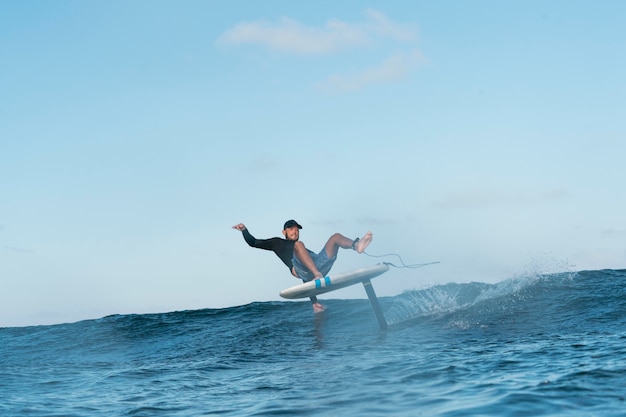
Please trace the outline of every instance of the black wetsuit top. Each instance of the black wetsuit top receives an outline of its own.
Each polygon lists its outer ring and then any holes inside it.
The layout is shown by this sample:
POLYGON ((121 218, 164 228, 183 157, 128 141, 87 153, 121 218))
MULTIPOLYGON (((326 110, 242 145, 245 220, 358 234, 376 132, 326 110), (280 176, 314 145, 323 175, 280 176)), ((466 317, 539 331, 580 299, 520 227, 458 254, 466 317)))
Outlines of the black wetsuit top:
POLYGON ((277 237, 266 239, 255 239, 246 228, 242 232, 246 242, 252 247, 273 251, 291 271, 293 267, 292 261, 295 241, 292 241, 277 237))

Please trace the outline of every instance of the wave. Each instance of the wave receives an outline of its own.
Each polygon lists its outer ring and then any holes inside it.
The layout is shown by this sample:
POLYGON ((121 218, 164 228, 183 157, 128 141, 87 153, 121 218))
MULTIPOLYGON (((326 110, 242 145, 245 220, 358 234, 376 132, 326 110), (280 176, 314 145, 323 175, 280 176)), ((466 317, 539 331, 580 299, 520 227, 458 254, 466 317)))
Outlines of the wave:
POLYGON ((324 314, 315 316, 307 302, 258 302, 236 307, 135 315, 116 315, 69 324, 0 329, 3 377, 0 381, 0 389, 8 399, 0 405, 1 415, 48 415, 51 406, 62 415, 206 415, 210 414, 253 415, 308 413, 365 414, 378 407, 378 414, 415 414, 416 409, 432 414, 445 408, 449 416, 463 413, 503 415, 503 407, 529 406, 560 411, 563 404, 578 410, 582 391, 591 407, 602 405, 611 412, 623 406, 623 387, 626 316, 626 270, 606 270, 556 274, 531 274, 497 283, 448 283, 379 299, 390 326, 388 332, 380 332, 368 300, 324 299, 329 308, 324 314))
POLYGON ((445 322, 448 326, 466 330, 470 328, 485 328, 504 323, 515 323, 524 331, 531 330, 535 332, 558 326, 563 328, 580 326, 581 321, 602 321, 608 324, 623 323, 626 310, 626 270, 601 270, 532 275, 514 278, 493 284, 475 282, 460 284, 452 283, 406 292, 393 298, 386 314, 388 321, 393 324, 424 322, 445 322))
MULTIPOLYGON (((563 329, 585 323, 604 323, 609 326, 624 324, 626 313, 626 270, 602 270, 533 275, 514 278, 493 284, 476 282, 466 283, 450 283, 404 292, 398 296, 380 298, 385 317, 392 328, 431 324, 444 328, 466 330, 474 328, 484 329, 505 324, 518 327, 523 331, 538 331, 557 326, 563 329)), ((183 341, 204 334, 218 335, 224 340, 236 339, 242 343, 249 344, 288 333, 300 334, 303 330, 302 323, 310 322, 312 313, 307 301, 297 302, 258 302, 229 308, 193 310, 154 314, 108 316, 100 319, 60 325, 0 329, 0 335, 17 337, 24 348, 35 348, 39 339, 45 336, 49 347, 58 345, 62 349, 67 340, 78 334, 85 335, 84 347, 92 346, 100 351, 104 348, 118 349, 120 345, 136 346, 139 341, 148 344, 159 339, 159 346, 167 345, 167 340, 183 341)), ((376 321, 367 300, 344 300, 326 299, 329 310, 316 320, 319 326, 332 322, 337 328, 351 332, 355 329, 371 330, 376 321)))

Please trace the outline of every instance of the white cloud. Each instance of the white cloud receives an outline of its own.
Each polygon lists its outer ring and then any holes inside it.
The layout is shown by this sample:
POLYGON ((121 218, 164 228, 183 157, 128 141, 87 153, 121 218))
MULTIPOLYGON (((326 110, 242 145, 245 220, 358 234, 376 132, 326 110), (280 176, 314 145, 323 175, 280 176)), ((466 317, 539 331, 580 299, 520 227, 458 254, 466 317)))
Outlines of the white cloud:
POLYGON ((334 19, 330 20, 322 27, 307 26, 291 18, 284 17, 275 22, 265 20, 259 21, 238 23, 226 31, 218 38, 217 43, 221 45, 240 45, 249 44, 265 46, 270 49, 304 55, 327 54, 354 47, 362 47, 373 44, 377 40, 389 39, 394 41, 407 42, 412 42, 416 40, 417 32, 413 26, 398 24, 392 21, 380 12, 370 9, 365 12, 366 21, 362 23, 349 23, 334 19))
POLYGON ((332 53, 347 47, 366 45, 369 41, 367 34, 352 25, 338 21, 330 21, 322 28, 308 27, 292 19, 284 17, 274 24, 268 21, 246 22, 240 23, 227 30, 218 40, 218 44, 227 45, 233 45, 254 44, 268 47, 269 49, 305 55, 332 53))
POLYGON ((356 24, 335 19, 327 21, 323 26, 309 26, 288 17, 284 17, 274 22, 265 20, 239 23, 226 30, 217 40, 217 45, 254 45, 277 51, 298 55, 318 56, 331 54, 352 49, 377 49, 377 56, 387 56, 383 61, 349 74, 340 74, 330 75, 316 85, 319 90, 329 92, 342 92, 360 90, 374 84, 384 84, 404 80, 421 63, 426 62, 424 56, 415 46, 417 39, 417 28, 411 24, 400 24, 388 18, 384 13, 368 8, 364 13, 366 19, 356 24), (384 51, 392 48, 398 52, 393 53, 384 51))
POLYGON ((419 50, 413 50, 409 52, 396 53, 390 56, 383 62, 380 65, 365 69, 357 73, 342 75, 335 75, 317 84, 317 88, 324 91, 353 91, 362 89, 370 85, 396 82, 405 78, 421 63, 427 61, 419 50))
POLYGON ((365 13, 369 20, 368 26, 372 31, 381 35, 384 37, 403 42, 415 42, 417 39, 417 30, 414 25, 406 24, 399 24, 390 20, 387 16, 380 12, 369 8, 365 13))

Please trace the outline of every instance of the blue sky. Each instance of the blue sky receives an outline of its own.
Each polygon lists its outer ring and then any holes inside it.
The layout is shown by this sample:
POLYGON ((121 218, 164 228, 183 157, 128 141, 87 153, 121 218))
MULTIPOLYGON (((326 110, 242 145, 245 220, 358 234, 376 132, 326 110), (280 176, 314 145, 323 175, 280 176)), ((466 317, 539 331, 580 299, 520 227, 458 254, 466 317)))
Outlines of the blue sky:
MULTIPOLYGON (((625 193, 626 113, 626 3, 619 1, 558 1, 318 2, 313 5, 287 1, 250 2, 140 1, 46 1, 0 2, 0 326, 58 323, 108 315, 222 307, 279 299, 279 290, 298 283, 273 254, 249 248, 231 226, 243 221, 257 238, 279 236, 284 221, 293 217, 304 226, 300 239, 317 252, 333 231, 354 237, 373 230, 372 254, 399 253, 407 263, 442 262, 419 270, 392 270, 375 281, 378 295, 388 296, 438 283, 475 281, 492 282, 535 272, 626 267, 625 193)), ((333 270, 338 272, 380 261, 343 250, 333 270)), ((364 297, 362 288, 352 287, 330 295, 339 298, 364 297)))

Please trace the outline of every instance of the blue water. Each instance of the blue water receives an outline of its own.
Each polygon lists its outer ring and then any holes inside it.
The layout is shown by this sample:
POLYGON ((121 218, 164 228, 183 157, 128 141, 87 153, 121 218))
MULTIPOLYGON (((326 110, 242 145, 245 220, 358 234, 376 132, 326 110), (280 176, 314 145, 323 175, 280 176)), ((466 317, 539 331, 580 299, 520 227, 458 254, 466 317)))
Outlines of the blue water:
POLYGON ((520 277, 495 284, 476 283, 440 285, 379 300, 391 327, 381 332, 367 300, 334 300, 331 293, 324 297, 329 310, 315 318, 307 302, 265 302, 230 308, 141 315, 120 315, 69 324, 0 329, 0 416, 251 416, 274 415, 315 416, 555 416, 564 415, 609 416, 626 415, 626 270, 604 270, 520 277))

